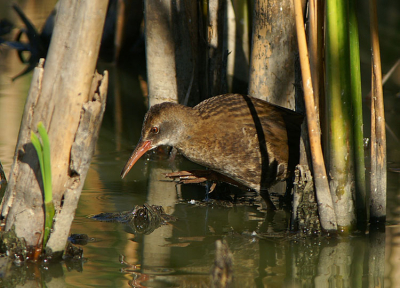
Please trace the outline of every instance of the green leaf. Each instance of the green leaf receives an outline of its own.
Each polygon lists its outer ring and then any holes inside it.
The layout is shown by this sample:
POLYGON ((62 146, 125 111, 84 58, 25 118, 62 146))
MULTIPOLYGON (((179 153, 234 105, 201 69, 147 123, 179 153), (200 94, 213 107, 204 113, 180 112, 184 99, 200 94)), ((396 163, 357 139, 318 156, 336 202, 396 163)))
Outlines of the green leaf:
POLYGON ((43 153, 43 148, 41 143, 39 139, 33 131, 31 131, 31 141, 36 151, 38 156, 39 162, 40 167, 43 181, 43 186, 45 186, 44 181, 44 176, 43 176, 45 172, 44 172, 43 153))
POLYGON ((42 176, 44 196, 45 220, 43 238, 43 248, 45 248, 52 229, 53 223, 53 219, 55 214, 55 210, 54 205, 52 199, 52 180, 50 154, 50 145, 48 135, 46 130, 42 122, 39 122, 37 128, 42 141, 42 144, 39 139, 35 133, 31 132, 31 141, 37 152, 38 157, 42 176))
POLYGON ((52 176, 51 171, 50 150, 50 145, 48 135, 46 130, 42 122, 38 122, 38 131, 41 137, 43 146, 43 153, 44 175, 44 182, 45 202, 47 203, 52 201, 52 176))

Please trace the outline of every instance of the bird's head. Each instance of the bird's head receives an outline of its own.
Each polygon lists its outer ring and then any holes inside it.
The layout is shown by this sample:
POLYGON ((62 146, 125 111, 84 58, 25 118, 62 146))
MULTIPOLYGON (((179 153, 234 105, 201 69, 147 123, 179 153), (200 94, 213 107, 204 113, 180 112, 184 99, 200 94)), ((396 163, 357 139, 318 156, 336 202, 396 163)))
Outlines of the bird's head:
POLYGON ((150 108, 145 117, 142 128, 140 140, 126 164, 121 173, 121 178, 124 178, 139 158, 146 152, 162 145, 175 146, 184 136, 190 122, 187 116, 191 108, 177 104, 168 102, 166 102, 155 105, 150 108))

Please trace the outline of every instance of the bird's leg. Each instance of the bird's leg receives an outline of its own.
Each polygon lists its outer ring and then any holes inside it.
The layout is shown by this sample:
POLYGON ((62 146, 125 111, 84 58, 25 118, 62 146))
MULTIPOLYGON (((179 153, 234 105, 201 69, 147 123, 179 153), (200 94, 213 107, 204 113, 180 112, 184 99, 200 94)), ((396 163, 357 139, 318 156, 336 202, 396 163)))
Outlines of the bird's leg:
POLYGON ((217 183, 215 182, 209 181, 207 180, 205 185, 206 189, 206 195, 204 201, 209 201, 209 195, 215 190, 217 183))
MULTIPOLYGON (((209 181, 211 180, 207 180, 206 183, 205 188, 206 186, 206 195, 204 201, 208 202, 209 200, 209 194, 213 192, 216 186, 216 183, 214 182, 209 181), (211 187, 210 185, 211 183, 211 187)), ((206 168, 207 171, 210 171, 208 170, 210 169, 206 168)))
POLYGON ((205 188, 206 188, 206 192, 204 201, 207 202, 209 201, 209 195, 211 187, 210 186, 210 181, 206 181, 205 188))

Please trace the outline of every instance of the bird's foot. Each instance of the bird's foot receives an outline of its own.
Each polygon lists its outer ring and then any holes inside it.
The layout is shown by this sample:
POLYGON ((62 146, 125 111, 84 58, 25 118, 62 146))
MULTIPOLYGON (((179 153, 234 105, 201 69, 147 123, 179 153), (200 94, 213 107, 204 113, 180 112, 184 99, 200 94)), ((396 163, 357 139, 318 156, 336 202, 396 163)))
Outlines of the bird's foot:
MULTIPOLYGON (((167 177, 176 180, 180 183, 184 184, 197 183, 202 183, 207 181, 216 182, 224 182, 243 189, 247 189, 248 188, 232 179, 212 170, 192 170, 188 171, 181 171, 163 174, 167 177)), ((212 190, 214 190, 216 186, 212 186, 212 190)))
POLYGON ((178 183, 187 184, 191 184, 202 183, 211 180, 206 177, 207 176, 207 172, 211 172, 210 171, 204 170, 193 170, 191 171, 181 171, 169 173, 166 173, 165 176, 172 179, 177 180, 180 182, 178 183))

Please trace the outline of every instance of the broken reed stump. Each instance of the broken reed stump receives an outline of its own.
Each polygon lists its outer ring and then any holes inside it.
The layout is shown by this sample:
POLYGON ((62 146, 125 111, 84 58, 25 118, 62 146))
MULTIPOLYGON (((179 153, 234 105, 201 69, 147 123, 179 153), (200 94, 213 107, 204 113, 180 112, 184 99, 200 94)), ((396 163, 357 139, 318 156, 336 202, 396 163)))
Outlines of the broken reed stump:
MULTIPOLYGON (((8 184, 1 208, 2 217, 5 218, 5 230, 9 230, 14 225, 18 237, 24 237, 29 245, 34 245, 38 243, 43 227, 43 185, 36 153, 30 140, 31 130, 37 128, 33 121, 33 115, 37 111, 35 107, 40 97, 40 89, 43 78, 43 58, 35 70, 21 125, 16 152, 8 184)), ((82 106, 79 121, 74 140, 70 149, 68 165, 68 178, 62 190, 53 191, 53 197, 59 199, 55 202, 56 213, 53 231, 47 245, 55 252, 63 251, 66 243, 72 221, 74 217, 83 185, 95 148, 105 107, 106 95, 108 84, 108 75, 106 71, 104 75, 96 74, 93 78, 91 92, 92 98, 82 106)), ((58 165, 57 157, 52 157, 52 165, 58 165)), ((57 147, 52 146, 52 151, 60 153, 57 147)), ((54 142, 50 139, 50 145, 54 142)))
POLYGON ((295 174, 293 200, 293 208, 291 222, 291 231, 299 231, 301 236, 315 236, 321 234, 321 226, 319 221, 318 206, 315 196, 314 185, 312 175, 307 165, 297 165, 294 175, 295 174))
POLYGON ((53 197, 56 212, 54 226, 47 245, 54 253, 64 251, 71 225, 97 139, 104 111, 108 81, 107 72, 102 76, 95 72, 102 32, 109 0, 89 1, 60 0, 52 37, 44 68, 42 59, 34 72, 24 112, 8 185, 0 208, 4 229, 8 232, 14 225, 17 236, 25 238, 28 246, 34 246, 40 243, 44 227, 43 194, 43 185, 37 155, 30 139, 31 131, 36 132, 37 124, 42 121, 48 133, 50 142, 53 197))

